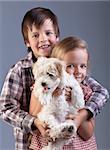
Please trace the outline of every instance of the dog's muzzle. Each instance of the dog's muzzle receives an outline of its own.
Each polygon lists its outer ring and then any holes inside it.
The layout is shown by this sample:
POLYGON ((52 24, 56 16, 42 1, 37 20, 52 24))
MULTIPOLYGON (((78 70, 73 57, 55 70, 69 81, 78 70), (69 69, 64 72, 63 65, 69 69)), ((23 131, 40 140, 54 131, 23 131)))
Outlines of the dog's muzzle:
POLYGON ((42 82, 41 84, 44 89, 43 88, 43 92, 48 92, 49 88, 50 89, 45 82, 42 82))
POLYGON ((40 84, 44 87, 48 85, 44 82, 43 82, 40 84))
POLYGON ((75 127, 71 126, 68 128, 68 132, 71 132, 69 133, 73 132, 74 128, 75 127))

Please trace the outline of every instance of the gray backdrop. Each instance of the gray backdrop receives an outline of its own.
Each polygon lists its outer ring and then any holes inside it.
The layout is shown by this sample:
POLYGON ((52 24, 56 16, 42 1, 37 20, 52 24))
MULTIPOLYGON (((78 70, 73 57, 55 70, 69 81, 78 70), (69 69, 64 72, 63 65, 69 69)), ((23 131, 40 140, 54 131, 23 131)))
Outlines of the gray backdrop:
MULTIPOLYGON (((26 53, 26 50, 21 33, 21 22, 24 15, 26 11, 34 7, 40 6, 50 8, 58 16, 61 34, 61 38, 70 35, 75 35, 79 36, 87 41, 89 46, 89 50, 91 57, 91 65, 90 69, 91 71, 91 75, 103 85, 110 91, 110 66, 109 68, 110 60, 110 21, 110 2, 80 2, 60 1, 52 2, 48 1, 44 2, 43 1, 39 2, 29 1, 10 2, 0 2, 0 88, 2 87, 3 81, 7 72, 11 65, 18 61, 19 59, 24 57, 26 53)), ((98 150, 110 150, 110 121, 109 116, 110 110, 110 106, 109 101, 101 112, 96 118, 96 130, 95 130, 98 147, 98 150)), ((1 120, 0 121, 0 150, 14 150, 14 138, 12 128, 1 120)))

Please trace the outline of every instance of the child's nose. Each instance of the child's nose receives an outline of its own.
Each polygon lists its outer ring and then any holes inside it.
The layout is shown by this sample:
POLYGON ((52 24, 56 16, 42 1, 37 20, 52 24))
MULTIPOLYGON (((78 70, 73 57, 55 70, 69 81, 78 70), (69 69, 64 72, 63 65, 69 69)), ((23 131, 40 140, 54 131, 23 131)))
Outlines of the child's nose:
POLYGON ((46 35, 42 33, 43 34, 40 34, 39 38, 39 42, 43 42, 47 41, 47 36, 46 35))
POLYGON ((81 71, 80 67, 75 67, 74 72, 77 74, 81 73, 81 71))

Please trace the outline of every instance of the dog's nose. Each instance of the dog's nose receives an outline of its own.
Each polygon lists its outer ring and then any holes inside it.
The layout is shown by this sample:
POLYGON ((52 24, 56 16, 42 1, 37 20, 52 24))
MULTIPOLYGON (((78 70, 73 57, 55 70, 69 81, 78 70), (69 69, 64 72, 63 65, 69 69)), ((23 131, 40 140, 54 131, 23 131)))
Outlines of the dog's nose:
POLYGON ((40 84, 44 87, 47 85, 45 84, 47 83, 43 82, 40 84))
POLYGON ((73 132, 74 127, 72 126, 71 125, 68 129, 68 132, 71 132, 69 133, 73 132))

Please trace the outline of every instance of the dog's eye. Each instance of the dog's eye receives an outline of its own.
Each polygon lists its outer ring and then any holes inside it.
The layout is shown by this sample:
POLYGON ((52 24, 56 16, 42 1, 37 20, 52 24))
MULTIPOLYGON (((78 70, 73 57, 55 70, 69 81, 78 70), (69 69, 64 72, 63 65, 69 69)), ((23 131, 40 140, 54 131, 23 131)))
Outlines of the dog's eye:
POLYGON ((52 78, 54 77, 54 75, 50 73, 47 72, 47 75, 52 78))

